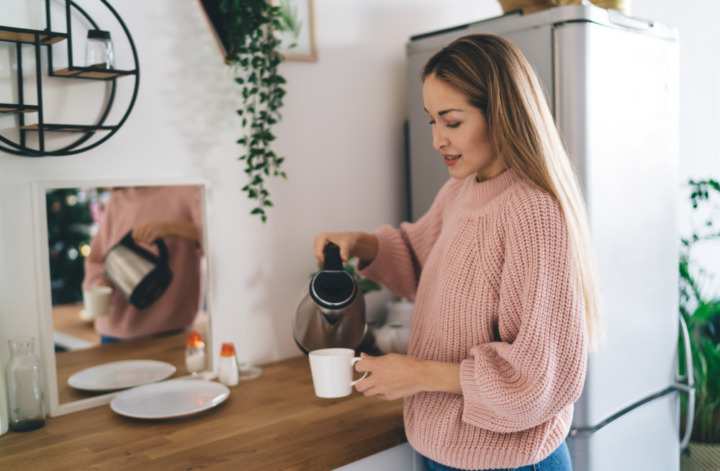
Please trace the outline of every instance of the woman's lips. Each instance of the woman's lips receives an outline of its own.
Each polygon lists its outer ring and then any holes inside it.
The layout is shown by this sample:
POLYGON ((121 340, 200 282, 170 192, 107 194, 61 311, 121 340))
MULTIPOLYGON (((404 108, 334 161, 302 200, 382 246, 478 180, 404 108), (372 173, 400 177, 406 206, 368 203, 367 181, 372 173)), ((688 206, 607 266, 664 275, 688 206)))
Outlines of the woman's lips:
POLYGON ((451 166, 455 165, 461 156, 459 155, 449 155, 443 154, 444 161, 446 165, 451 166))

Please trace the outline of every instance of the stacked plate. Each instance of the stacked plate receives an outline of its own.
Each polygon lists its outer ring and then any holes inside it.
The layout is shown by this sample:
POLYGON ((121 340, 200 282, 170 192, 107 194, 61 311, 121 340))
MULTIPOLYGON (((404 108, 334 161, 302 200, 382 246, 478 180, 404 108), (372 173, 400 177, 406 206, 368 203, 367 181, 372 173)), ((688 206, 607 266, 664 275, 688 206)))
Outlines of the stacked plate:
POLYGON ((219 383, 197 379, 174 379, 163 381, 173 375, 177 369, 170 363, 152 360, 128 360, 108 363, 92 367, 73 374, 67 381, 70 386, 77 389, 96 392, 128 389, 114 397, 110 404, 112 410, 121 415, 143 419, 163 419, 180 417, 197 413, 219 405, 229 396, 229 388, 219 383))

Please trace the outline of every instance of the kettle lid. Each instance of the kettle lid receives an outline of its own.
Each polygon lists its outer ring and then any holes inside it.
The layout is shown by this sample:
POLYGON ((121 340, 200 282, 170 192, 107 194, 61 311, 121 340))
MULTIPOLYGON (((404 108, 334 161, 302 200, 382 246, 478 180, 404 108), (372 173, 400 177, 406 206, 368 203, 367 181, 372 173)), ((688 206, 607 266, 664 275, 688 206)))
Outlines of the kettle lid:
POLYGON ((355 281, 351 275, 343 270, 338 271, 322 270, 313 276, 309 288, 312 299, 322 308, 334 310, 343 309, 351 304, 355 298, 357 293, 357 286, 355 281))
POLYGON ((322 308, 333 310, 343 309, 351 304, 355 298, 357 293, 357 284, 354 278, 349 273, 344 270, 338 246, 332 243, 328 243, 324 249, 324 254, 325 258, 323 268, 312 277, 309 287, 310 295, 315 302, 322 308))

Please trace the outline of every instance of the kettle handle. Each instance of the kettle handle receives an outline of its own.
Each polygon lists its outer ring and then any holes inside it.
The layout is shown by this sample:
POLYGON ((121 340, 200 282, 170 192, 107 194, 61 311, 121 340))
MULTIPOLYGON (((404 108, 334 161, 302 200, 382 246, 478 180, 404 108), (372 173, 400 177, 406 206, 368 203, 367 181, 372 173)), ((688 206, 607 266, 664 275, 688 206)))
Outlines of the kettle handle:
POLYGON ((328 242, 324 249, 324 259, 323 270, 343 271, 343 264, 342 260, 340 256, 340 250, 338 246, 332 242, 328 242))
MULTIPOLYGON (((169 261, 169 256, 168 249, 166 244, 162 238, 158 238, 153 242, 158 248, 158 257, 157 257, 159 264, 164 265, 168 265, 169 261)), ((130 248, 137 249, 141 248, 137 245, 132 237, 133 230, 130 230, 123 238, 120 243, 130 248)), ((155 256, 151 253, 144 250, 142 251, 149 255, 155 256)))

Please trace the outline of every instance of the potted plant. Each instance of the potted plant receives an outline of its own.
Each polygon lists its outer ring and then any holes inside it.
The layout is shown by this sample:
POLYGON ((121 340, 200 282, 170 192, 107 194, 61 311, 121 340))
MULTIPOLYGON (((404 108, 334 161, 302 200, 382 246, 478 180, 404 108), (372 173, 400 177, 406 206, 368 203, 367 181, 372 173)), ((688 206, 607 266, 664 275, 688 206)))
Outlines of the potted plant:
POLYGON ((276 137, 271 129, 281 118, 280 112, 286 92, 283 87, 286 81, 279 73, 278 67, 284 59, 279 49, 280 43, 273 30, 283 28, 287 21, 283 16, 283 10, 268 0, 221 0, 219 8, 226 22, 224 29, 228 46, 225 62, 235 70, 235 82, 242 88, 243 106, 236 111, 242 120, 243 136, 236 142, 244 147, 244 153, 237 159, 245 161, 248 183, 242 188, 250 199, 258 201, 250 213, 259 216, 264 223, 267 218, 266 209, 273 206, 265 184, 267 178, 277 176, 286 178, 286 173, 280 169, 285 158, 276 155, 270 146, 276 137))
MULTIPOLYGON (((693 209, 704 211, 703 224, 687 238, 682 239, 679 264, 680 282, 679 310, 688 328, 690 335, 690 353, 694 364, 695 400, 695 408, 690 445, 681 458, 681 467, 683 471, 714 469, 720 469, 720 301, 702 285, 708 275, 695 267, 690 252, 696 244, 720 238, 720 183, 712 179, 707 180, 689 182, 691 193, 690 198, 693 209)), ((680 354, 681 358, 688 354, 680 341, 680 354)), ((680 361, 680 374, 685 375, 684 362, 680 361)), ((682 403, 683 410, 687 407, 685 399, 682 403)))

